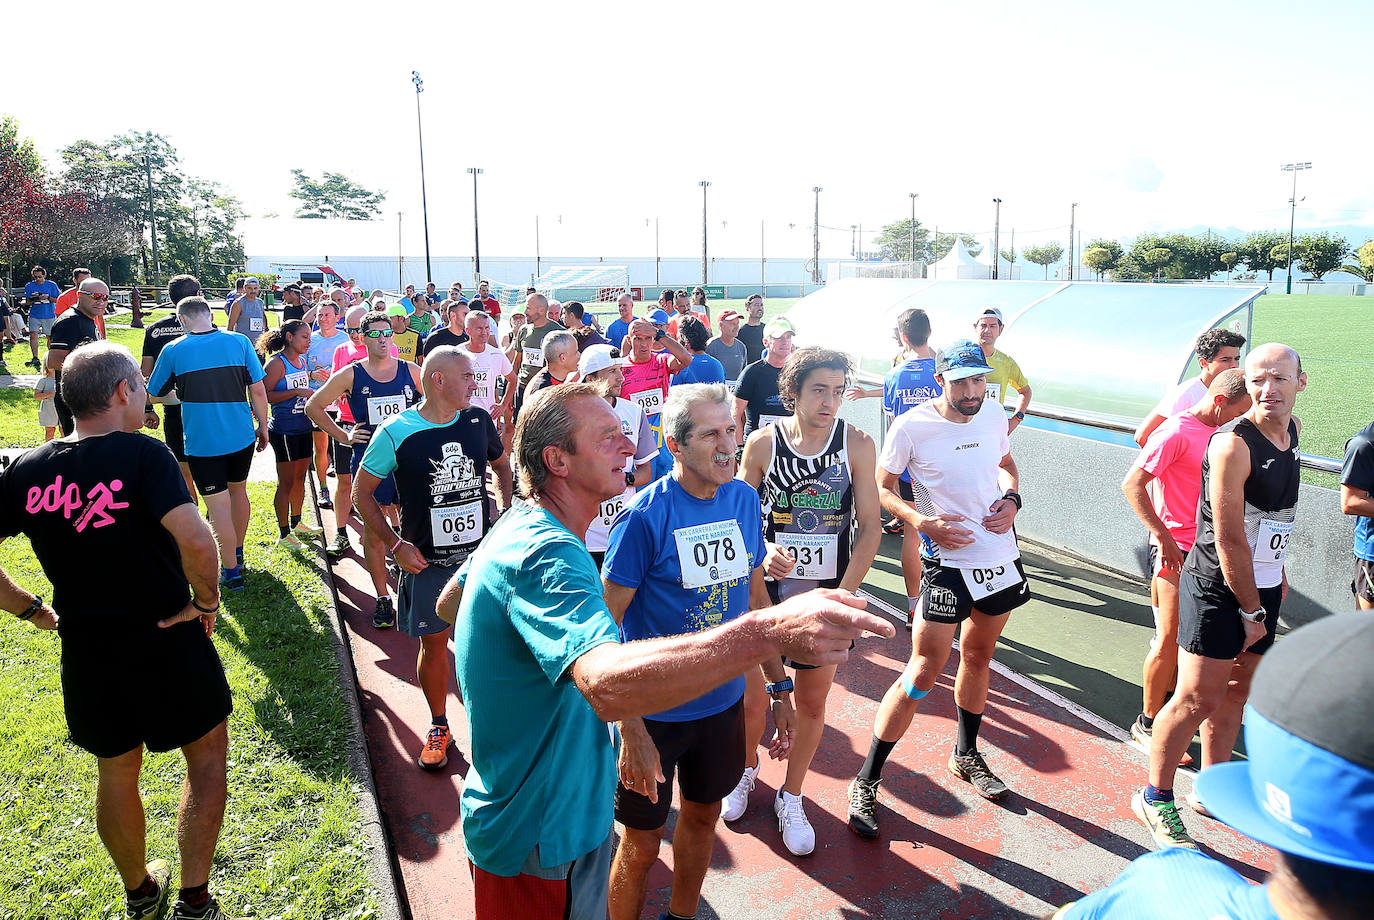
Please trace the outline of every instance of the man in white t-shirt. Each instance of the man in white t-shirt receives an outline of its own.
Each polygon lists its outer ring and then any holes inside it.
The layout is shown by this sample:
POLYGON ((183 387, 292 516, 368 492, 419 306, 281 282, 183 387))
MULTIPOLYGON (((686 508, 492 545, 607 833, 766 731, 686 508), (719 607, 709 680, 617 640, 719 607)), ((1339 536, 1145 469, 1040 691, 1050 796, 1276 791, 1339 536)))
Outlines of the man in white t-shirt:
POLYGON ((603 562, 612 523, 634 495, 637 488, 652 482, 652 462, 658 453, 655 433, 642 409, 634 401, 622 397, 624 378, 619 349, 603 344, 588 346, 579 357, 578 372, 581 381, 598 384, 620 421, 622 433, 636 444, 634 456, 625 460, 626 488, 621 494, 601 502, 585 535, 586 545, 599 571, 603 562))
MULTIPOLYGON (((480 310, 469 310, 466 319, 467 342, 456 347, 472 361, 477 387, 470 404, 485 409, 496 423, 508 455, 514 427, 511 423, 511 406, 514 394, 514 372, 509 358, 499 349, 490 344, 491 324, 489 315, 480 310)), ((512 473, 508 463, 504 468, 492 467, 498 477, 501 494, 511 495, 512 473)))
POLYGON ((987 799, 1001 799, 1009 790, 988 767, 975 745, 987 698, 993 652, 1011 611, 1029 601, 1030 595, 1012 525, 1021 505, 1018 470, 1010 454, 1008 419, 998 404, 986 399, 987 375, 992 372, 979 345, 965 339, 942 351, 937 358, 936 376, 944 392, 898 417, 887 436, 879 463, 879 486, 883 506, 922 538, 922 587, 909 663, 881 702, 868 757, 850 787, 849 825, 861 836, 877 836, 876 794, 883 764, 912 721, 921 700, 935 687, 959 629, 960 661, 955 686, 958 738, 947 768, 987 799), (901 473, 909 473, 915 500, 908 503, 898 492, 901 473))
POLYGON ((1246 344, 1246 338, 1238 333, 1222 328, 1214 328, 1202 333, 1195 342, 1195 351, 1201 371, 1200 376, 1188 379, 1174 386, 1144 419, 1133 437, 1142 448, 1153 432, 1164 420, 1189 410, 1205 397, 1212 382, 1223 371, 1240 366, 1241 348, 1246 344))

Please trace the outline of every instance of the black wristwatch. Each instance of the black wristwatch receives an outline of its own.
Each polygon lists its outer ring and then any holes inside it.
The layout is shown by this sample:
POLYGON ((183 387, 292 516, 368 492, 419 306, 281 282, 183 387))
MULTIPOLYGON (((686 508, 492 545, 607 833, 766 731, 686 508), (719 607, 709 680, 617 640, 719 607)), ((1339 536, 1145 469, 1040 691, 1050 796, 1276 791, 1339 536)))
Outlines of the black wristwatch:
POLYGON ((765 690, 768 695, 773 696, 785 692, 791 692, 794 688, 794 683, 791 677, 786 677, 778 682, 765 682, 765 690))
POLYGON ((654 339, 655 343, 665 337, 665 333, 662 329, 656 329, 654 339))
POLYGON ((44 602, 41 596, 35 596, 32 602, 25 609, 16 616, 20 619, 26 621, 30 620, 39 613, 43 606, 44 602))
POLYGON ((1003 494, 1003 499, 1013 501, 1019 510, 1021 510, 1023 506, 1022 498, 1018 492, 1009 490, 1003 494))
POLYGON ((635 487, 635 474, 633 471, 625 472, 625 478, 626 486, 631 488, 635 487))

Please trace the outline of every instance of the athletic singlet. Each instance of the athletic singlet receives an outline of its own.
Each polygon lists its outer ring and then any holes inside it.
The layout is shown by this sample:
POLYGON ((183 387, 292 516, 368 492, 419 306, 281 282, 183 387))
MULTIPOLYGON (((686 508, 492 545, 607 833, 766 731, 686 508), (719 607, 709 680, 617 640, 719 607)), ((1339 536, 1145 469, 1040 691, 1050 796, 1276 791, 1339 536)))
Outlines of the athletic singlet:
POLYGON ((797 562, 792 572, 779 583, 779 594, 783 599, 816 587, 836 588, 849 560, 853 518, 853 482, 847 450, 847 424, 836 418, 827 445, 816 455, 802 455, 788 443, 780 423, 772 423, 773 451, 761 490, 766 541, 781 545, 797 562))
MULTIPOLYGON (((1256 588, 1269 588, 1281 584, 1283 565, 1295 518, 1300 482, 1298 435, 1296 421, 1290 420, 1288 431, 1290 449, 1280 450, 1247 418, 1242 418, 1232 430, 1249 448, 1251 460, 1250 473, 1244 485, 1244 523, 1247 542, 1252 554, 1256 588)), ((1199 577, 1216 582, 1224 582, 1217 554, 1213 512, 1210 497, 1210 456, 1202 462, 1202 482, 1198 513, 1197 539, 1185 562, 1185 568, 1199 577)), ((1227 432, 1219 431, 1212 437, 1227 436, 1227 432)))
POLYGON ((373 428, 398 415, 418 401, 407 364, 398 360, 396 373, 392 380, 380 383, 368 374, 365 361, 356 362, 353 366, 353 382, 348 398, 349 407, 358 425, 373 428))
MULTIPOLYGON (((270 404, 270 414, 269 429, 282 434, 295 434, 306 433, 311 430, 311 422, 304 413, 306 399, 299 397, 270 404)), ((308 388, 308 376, 306 356, 301 356, 300 365, 292 365, 284 351, 273 357, 282 362, 284 370, 283 377, 273 386, 273 392, 308 388)))

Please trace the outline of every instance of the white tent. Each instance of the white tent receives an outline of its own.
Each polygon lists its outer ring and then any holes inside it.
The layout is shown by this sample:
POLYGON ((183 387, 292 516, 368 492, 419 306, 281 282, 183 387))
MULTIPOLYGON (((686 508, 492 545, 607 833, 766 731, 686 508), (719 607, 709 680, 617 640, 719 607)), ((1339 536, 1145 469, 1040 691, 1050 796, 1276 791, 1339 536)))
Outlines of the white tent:
MULTIPOLYGON (((991 265, 972 256, 960 237, 956 237, 954 246, 946 256, 928 268, 926 277, 930 279, 945 280, 988 280, 992 278, 991 265)), ((1020 279, 1020 267, 1010 263, 1004 258, 999 258, 999 279, 1020 279)))

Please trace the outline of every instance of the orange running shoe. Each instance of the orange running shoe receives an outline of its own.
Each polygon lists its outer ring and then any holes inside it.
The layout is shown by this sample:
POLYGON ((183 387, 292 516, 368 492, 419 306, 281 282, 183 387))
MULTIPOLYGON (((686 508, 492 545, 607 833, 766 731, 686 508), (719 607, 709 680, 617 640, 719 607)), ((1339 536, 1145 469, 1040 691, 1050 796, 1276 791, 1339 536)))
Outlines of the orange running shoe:
POLYGON ((446 766, 448 760, 447 752, 451 739, 450 729, 446 726, 433 725, 428 733, 426 743, 419 757, 419 765, 426 770, 438 770, 446 766))

